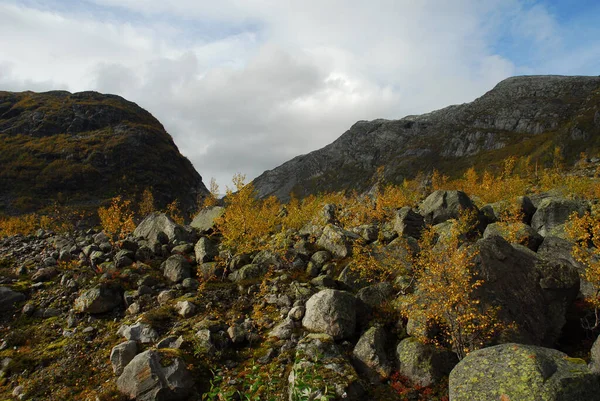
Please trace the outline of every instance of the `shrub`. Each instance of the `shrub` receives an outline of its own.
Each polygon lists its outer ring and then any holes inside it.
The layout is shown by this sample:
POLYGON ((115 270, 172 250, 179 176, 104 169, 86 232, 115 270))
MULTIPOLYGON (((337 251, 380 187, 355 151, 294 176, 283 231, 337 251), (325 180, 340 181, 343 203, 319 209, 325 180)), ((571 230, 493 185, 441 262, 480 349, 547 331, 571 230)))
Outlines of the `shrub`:
POLYGON ((133 218, 133 213, 131 209, 131 201, 122 199, 121 196, 117 196, 112 199, 110 206, 106 207, 102 207, 98 209, 98 213, 103 231, 110 237, 113 242, 119 239, 123 239, 135 229, 135 224, 133 218))

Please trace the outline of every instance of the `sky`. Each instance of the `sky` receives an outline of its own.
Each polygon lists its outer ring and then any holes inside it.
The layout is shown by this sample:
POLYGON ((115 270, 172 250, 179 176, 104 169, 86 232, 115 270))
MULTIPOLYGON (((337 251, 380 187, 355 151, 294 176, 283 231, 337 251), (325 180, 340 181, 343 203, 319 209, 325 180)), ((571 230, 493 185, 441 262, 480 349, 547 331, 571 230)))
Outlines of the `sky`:
POLYGON ((90 90, 121 95, 151 112, 165 126, 182 153, 190 159, 207 185, 213 176, 224 190, 235 173, 245 174, 248 181, 294 157, 320 148, 335 140, 357 121, 381 118, 396 119, 474 100, 508 76, 536 74, 600 75, 600 3, 596 0, 563 1, 505 0, 170 0, 0 0, 0 90, 23 91, 67 90, 73 92, 90 90))

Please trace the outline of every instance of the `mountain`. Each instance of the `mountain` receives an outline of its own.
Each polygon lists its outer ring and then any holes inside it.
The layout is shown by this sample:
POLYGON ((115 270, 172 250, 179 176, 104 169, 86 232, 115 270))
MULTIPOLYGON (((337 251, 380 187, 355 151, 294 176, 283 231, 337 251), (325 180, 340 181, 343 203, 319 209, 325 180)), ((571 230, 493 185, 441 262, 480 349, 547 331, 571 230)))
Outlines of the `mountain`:
POLYGON ((96 205, 118 193, 130 198, 151 186, 157 203, 160 207, 177 198, 185 211, 195 205, 197 196, 208 193, 200 175, 196 172, 189 160, 182 156, 172 138, 156 118, 136 104, 117 96, 92 92, 70 93, 63 90, 42 93, 26 92, 0 92, 0 212, 15 214, 40 209, 56 201, 67 204, 96 205))
POLYGON ((260 197, 274 195, 286 201, 292 192, 300 197, 321 192, 351 189, 363 191, 372 186, 377 168, 385 165, 385 180, 394 183, 401 183, 404 178, 413 178, 419 171, 430 172, 435 168, 449 176, 458 176, 472 165, 481 170, 494 166, 507 156, 531 156, 534 161, 542 164, 548 163, 555 146, 560 146, 566 160, 574 160, 583 150, 591 154, 600 150, 600 77, 566 76, 523 76, 506 79, 481 97, 470 103, 451 106, 427 114, 405 117, 399 120, 387 120, 359 121, 335 141, 321 149, 297 157, 272 170, 266 171, 252 182, 260 197))

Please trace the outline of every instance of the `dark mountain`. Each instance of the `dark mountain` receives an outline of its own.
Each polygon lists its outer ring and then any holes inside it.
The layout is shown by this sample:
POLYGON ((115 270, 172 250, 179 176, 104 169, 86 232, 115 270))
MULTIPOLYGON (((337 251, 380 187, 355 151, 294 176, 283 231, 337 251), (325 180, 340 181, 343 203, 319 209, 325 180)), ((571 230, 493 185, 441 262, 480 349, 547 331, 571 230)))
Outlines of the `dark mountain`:
POLYGON ((573 160, 583 151, 593 154, 600 150, 600 77, 532 76, 507 78, 489 92, 471 103, 452 106, 426 114, 394 120, 359 121, 333 143, 319 150, 295 158, 272 170, 265 172, 252 182, 262 198, 273 194, 286 201, 291 191, 300 197, 321 192, 351 189, 367 190, 372 184, 378 166, 385 166, 385 179, 393 183, 401 183, 404 178, 412 178, 418 171, 429 172, 436 168, 449 176, 457 176, 473 165, 479 169, 492 168, 509 155, 521 156, 530 155, 536 163, 548 163, 555 146, 561 146, 565 160, 573 160))
POLYGON ((24 92, 20 93, 0 92, 0 211, 11 214, 37 210, 56 201, 67 204, 94 206, 118 194, 131 197, 152 186, 158 206, 162 206, 175 199, 179 199, 182 209, 193 208, 197 196, 208 192, 199 175, 188 160, 180 154, 172 138, 156 118, 134 103, 117 96, 92 92, 70 93, 63 90, 43 93, 24 92))

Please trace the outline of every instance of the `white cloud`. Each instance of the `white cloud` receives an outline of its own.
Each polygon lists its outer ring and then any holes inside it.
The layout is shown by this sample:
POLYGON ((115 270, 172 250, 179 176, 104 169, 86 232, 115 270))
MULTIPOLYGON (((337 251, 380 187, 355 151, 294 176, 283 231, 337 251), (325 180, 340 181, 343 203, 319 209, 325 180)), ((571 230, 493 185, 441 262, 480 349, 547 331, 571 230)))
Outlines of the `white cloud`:
MULTIPOLYGON (((323 0, 290 1, 244 0, 203 1, 187 0, 167 2, 160 0, 94 0, 96 11, 50 11, 0 0, 0 86, 8 90, 65 88, 74 91, 91 89, 122 95, 152 112, 174 137, 177 144, 207 181, 214 175, 224 185, 236 171, 246 173, 251 178, 299 154, 306 153, 332 142, 358 119, 397 118, 475 99, 502 79, 530 67, 523 61, 510 59, 497 50, 496 40, 504 34, 538 44, 556 44, 560 35, 553 16, 542 6, 514 0, 401 1, 323 0)), ((590 54, 579 57, 581 64, 589 63, 590 54)))

